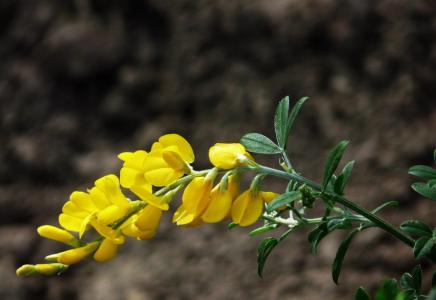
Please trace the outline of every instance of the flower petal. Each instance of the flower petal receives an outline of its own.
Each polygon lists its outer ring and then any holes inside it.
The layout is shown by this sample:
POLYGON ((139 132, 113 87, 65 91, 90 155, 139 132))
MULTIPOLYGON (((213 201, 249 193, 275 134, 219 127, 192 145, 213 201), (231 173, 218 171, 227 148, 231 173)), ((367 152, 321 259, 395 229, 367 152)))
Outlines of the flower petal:
POLYGON ((168 147, 169 146, 174 145, 178 147, 180 156, 182 157, 184 161, 188 163, 192 163, 195 159, 192 147, 191 146, 183 137, 177 134, 168 134, 164 135, 159 138, 159 143, 161 143, 164 147, 168 147))
POLYGON ((206 210, 201 217, 202 220, 207 223, 216 223, 222 221, 228 214, 231 208, 232 202, 232 196, 228 189, 222 193, 221 193, 219 184, 211 191, 210 198, 210 202, 206 210))
POLYGON ((66 214, 64 214, 63 213, 59 215, 59 219, 58 220, 60 225, 67 230, 76 232, 80 232, 81 225, 82 221, 83 220, 66 214))
POLYGON ((116 256, 118 248, 118 245, 114 243, 110 240, 108 239, 104 239, 97 250, 94 254, 93 258, 98 262, 106 262, 111 260, 116 256))
POLYGON ((80 208, 89 212, 94 212, 92 211, 98 210, 91 199, 90 195, 84 192, 76 191, 70 195, 70 201, 71 201, 80 208))

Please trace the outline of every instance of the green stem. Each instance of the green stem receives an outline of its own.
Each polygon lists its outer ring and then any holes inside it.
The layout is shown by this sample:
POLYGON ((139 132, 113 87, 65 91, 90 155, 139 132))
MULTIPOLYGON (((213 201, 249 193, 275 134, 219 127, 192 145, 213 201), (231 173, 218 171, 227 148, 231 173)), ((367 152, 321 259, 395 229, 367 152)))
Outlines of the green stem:
MULTIPOLYGON (((344 197, 337 194, 328 192, 324 192, 323 195, 331 198, 336 202, 341 204, 346 207, 358 213, 366 218, 372 222, 377 226, 382 229, 391 234, 409 246, 414 248, 415 241, 410 237, 402 232, 394 226, 371 212, 351 201, 344 197)), ((319 192, 322 192, 322 187, 318 184, 308 179, 307 179, 296 173, 290 173, 278 170, 264 166, 258 165, 257 169, 259 172, 278 177, 287 179, 291 179, 306 185, 319 192)))

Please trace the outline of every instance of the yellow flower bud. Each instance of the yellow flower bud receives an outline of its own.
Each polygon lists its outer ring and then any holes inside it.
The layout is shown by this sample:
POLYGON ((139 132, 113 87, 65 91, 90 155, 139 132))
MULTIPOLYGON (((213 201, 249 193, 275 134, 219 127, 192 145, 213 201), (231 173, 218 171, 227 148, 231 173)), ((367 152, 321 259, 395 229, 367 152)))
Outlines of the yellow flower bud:
POLYGON ((39 235, 45 238, 57 241, 66 244, 74 246, 78 246, 79 245, 79 241, 71 234, 65 230, 59 228, 54 226, 48 225, 45 225, 38 227, 37 231, 39 235))
POLYGON ((57 256, 57 261, 60 263, 67 265, 71 265, 79 262, 85 259, 86 258, 95 251, 99 244, 98 242, 94 242, 85 246, 69 250, 56 254, 57 256))
POLYGON ((100 245, 98 249, 94 254, 93 258, 98 262, 106 262, 111 260, 116 256, 118 248, 118 245, 114 243, 110 240, 108 239, 104 239, 100 245))
POLYGON ((259 219, 262 213, 263 209, 263 201, 262 197, 258 194, 255 195, 251 189, 249 189, 242 193, 233 203, 231 210, 231 214, 233 222, 243 227, 252 225, 259 219))
POLYGON ((57 263, 53 263, 51 264, 37 264, 35 265, 35 269, 37 273, 42 275, 49 276, 58 274, 64 271, 68 268, 68 266, 63 264, 57 263))
POLYGON ((34 265, 26 264, 17 269, 16 272, 17 276, 29 276, 35 274, 36 270, 34 265))

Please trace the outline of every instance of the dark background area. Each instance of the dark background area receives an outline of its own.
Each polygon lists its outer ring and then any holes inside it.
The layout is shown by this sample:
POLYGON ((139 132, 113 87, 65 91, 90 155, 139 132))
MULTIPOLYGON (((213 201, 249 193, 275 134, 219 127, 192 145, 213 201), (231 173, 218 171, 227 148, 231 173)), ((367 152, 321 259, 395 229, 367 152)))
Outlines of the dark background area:
MULTIPOLYGON (((38 238, 35 229, 40 224, 57 224, 57 215, 72 190, 89 188, 96 178, 119 169, 116 153, 148 147, 162 133, 177 132, 187 137, 196 152, 196 169, 208 167, 207 150, 213 143, 237 141, 246 132, 261 132, 272 137, 272 118, 277 101, 289 94, 293 102, 303 95, 312 97, 301 113, 292 134, 289 153, 297 169, 307 176, 319 180, 327 150, 343 138, 352 141, 345 158, 357 161, 348 192, 351 198, 371 209, 386 200, 399 200, 400 207, 386 210, 382 215, 398 225, 404 219, 415 217, 434 225, 435 205, 413 193, 409 187, 413 179, 407 175, 407 168, 416 163, 430 164, 436 143, 436 1, 359 1, 306 0, 246 1, 73 1, 1 0, 0 8, 0 299, 314 299, 348 299, 360 284, 372 290, 381 279, 410 270, 414 264, 410 249, 378 230, 368 231, 356 239, 346 260, 340 286, 334 286, 330 276, 330 266, 342 235, 338 233, 324 240, 316 257, 310 255, 305 231, 296 233, 278 247, 269 258, 263 281, 256 276, 256 246, 262 237, 248 238, 246 229, 226 230, 226 224, 206 225, 196 229, 177 228, 166 215, 155 239, 144 242, 128 241, 115 261, 105 264, 83 263, 54 278, 17 278, 14 271, 20 264, 42 262, 44 255, 63 249, 58 244, 38 238)), ((427 276, 432 267, 424 265, 427 276)))

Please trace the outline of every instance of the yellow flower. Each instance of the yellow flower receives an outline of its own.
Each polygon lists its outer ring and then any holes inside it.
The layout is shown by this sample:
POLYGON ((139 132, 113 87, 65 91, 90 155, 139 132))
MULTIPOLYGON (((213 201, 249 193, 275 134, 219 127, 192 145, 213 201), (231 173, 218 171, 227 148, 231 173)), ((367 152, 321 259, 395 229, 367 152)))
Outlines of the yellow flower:
POLYGON ((71 234, 67 231, 54 226, 48 225, 44 225, 38 227, 37 231, 39 235, 45 238, 53 240, 69 245, 74 246, 74 247, 79 245, 79 241, 71 234))
POLYGON ((133 152, 124 152, 119 154, 118 157, 124 162, 123 166, 120 171, 120 182, 121 186, 131 189, 134 185, 138 189, 144 189, 147 191, 151 192, 151 183, 147 182, 144 176, 145 170, 145 161, 149 154, 145 151, 140 150, 133 152))
POLYGON ((106 262, 111 260, 116 256, 118 249, 119 245, 115 243, 109 239, 105 238, 101 243, 99 247, 95 253, 94 252, 93 258, 98 262, 106 262))
POLYGON ((217 143, 209 149, 209 158, 212 164, 216 167, 220 169, 232 169, 238 166, 244 165, 244 160, 250 159, 254 161, 253 157, 248 153, 243 145, 238 143, 217 143))
POLYGON ((162 214, 162 210, 168 210, 168 205, 165 200, 165 196, 161 198, 154 195, 150 193, 143 193, 141 198, 146 202, 147 202, 147 206, 140 211, 136 214, 130 217, 121 227, 121 231, 124 235, 136 238, 140 240, 147 240, 152 238, 156 233, 162 214))
POLYGON ((159 141, 154 143, 150 152, 145 159, 144 164, 144 175, 146 180, 155 186, 165 186, 172 183, 189 171, 189 166, 187 165, 194 161, 194 154, 191 146, 184 138, 176 134, 168 134, 159 138, 159 141))
POLYGON ((82 236, 86 231, 90 229, 89 225, 92 218, 96 217, 100 222, 106 225, 110 224, 124 216, 131 207, 131 203, 122 193, 119 186, 119 182, 116 176, 111 174, 103 177, 97 180, 94 187, 86 193, 77 191, 72 193, 69 201, 66 202, 62 209, 62 213, 59 217, 59 222, 61 226, 67 230, 77 232, 82 236))
POLYGON ((182 205, 178 209, 174 215, 173 220, 178 225, 185 225, 190 223, 203 214, 209 203, 210 198, 209 195, 211 191, 212 184, 211 180, 204 177, 196 177, 189 183, 184 191, 182 198, 182 205))
POLYGON ((221 221, 229 214, 232 204, 233 199, 231 191, 227 188, 225 191, 221 191, 220 185, 216 185, 212 190, 210 194, 210 202, 207 208, 200 218, 207 223, 216 223, 221 221))
POLYGON ((79 262, 83 260, 93 253, 97 248, 99 246, 99 242, 94 242, 85 246, 68 250, 66 251, 51 255, 47 256, 45 260, 51 261, 55 260, 59 263, 67 265, 71 265, 79 262))
POLYGON ((227 188, 229 191, 231 195, 233 200, 235 200, 239 193, 240 187, 240 176, 239 174, 235 174, 228 177, 228 184, 227 188))
POLYGON ((255 194, 252 189, 248 189, 239 196, 233 203, 231 210, 231 214, 233 222, 243 227, 252 225, 259 219, 262 213, 263 209, 263 199, 260 193, 255 194))

